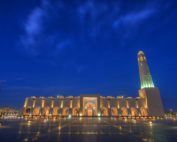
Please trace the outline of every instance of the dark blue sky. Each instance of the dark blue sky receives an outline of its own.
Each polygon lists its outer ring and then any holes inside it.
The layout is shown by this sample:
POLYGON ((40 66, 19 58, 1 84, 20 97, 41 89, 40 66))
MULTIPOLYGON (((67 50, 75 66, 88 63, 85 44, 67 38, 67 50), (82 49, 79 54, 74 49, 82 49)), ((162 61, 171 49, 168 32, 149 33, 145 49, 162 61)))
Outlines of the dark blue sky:
POLYGON ((83 93, 99 93, 103 95, 114 95, 137 96, 140 84, 137 61, 137 52, 142 49, 146 54, 155 86, 160 88, 162 97, 166 108, 172 108, 177 109, 177 28, 177 0, 80 0, 0 0, 0 78, 1 82, 0 99, 0 106, 7 106, 22 107, 24 100, 26 96, 56 96, 57 94, 70 95, 79 95, 83 93))

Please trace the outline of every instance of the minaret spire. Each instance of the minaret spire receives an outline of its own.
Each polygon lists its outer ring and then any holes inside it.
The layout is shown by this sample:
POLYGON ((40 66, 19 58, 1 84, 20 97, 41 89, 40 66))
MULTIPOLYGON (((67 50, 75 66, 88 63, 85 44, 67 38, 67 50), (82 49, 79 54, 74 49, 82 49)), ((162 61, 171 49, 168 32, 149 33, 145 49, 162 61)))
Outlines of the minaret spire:
POLYGON ((138 60, 139 72, 141 85, 141 89, 146 88, 154 88, 154 84, 152 79, 148 65, 147 60, 143 51, 139 51, 138 54, 138 60))

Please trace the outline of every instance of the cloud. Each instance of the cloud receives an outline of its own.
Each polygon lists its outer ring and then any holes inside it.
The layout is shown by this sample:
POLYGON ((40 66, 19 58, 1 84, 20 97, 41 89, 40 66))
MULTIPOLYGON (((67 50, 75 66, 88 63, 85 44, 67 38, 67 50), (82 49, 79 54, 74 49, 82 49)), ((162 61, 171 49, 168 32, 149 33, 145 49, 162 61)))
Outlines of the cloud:
POLYGON ((92 1, 88 1, 80 5, 78 5, 78 6, 76 10, 77 10, 79 15, 81 19, 81 21, 84 20, 84 17, 85 19, 88 14, 92 20, 96 20, 97 17, 107 11, 108 13, 108 5, 107 5, 103 3, 98 3, 100 4, 95 3, 92 1))
MULTIPOLYGON (((152 7, 148 7, 143 10, 144 6, 140 6, 139 10, 135 11, 133 7, 126 11, 126 14, 122 14, 123 8, 119 2, 108 2, 84 1, 79 3, 77 2, 70 3, 66 1, 61 1, 43 0, 40 5, 34 8, 29 14, 25 20, 23 27, 25 33, 21 37, 21 43, 24 48, 26 53, 36 56, 41 55, 51 56, 56 56, 65 49, 69 47, 76 48, 80 48, 76 45, 83 47, 87 46, 92 48, 100 41, 105 41, 112 40, 113 31, 116 32, 116 37, 125 37, 130 35, 129 32, 121 32, 121 27, 126 27, 133 28, 133 26, 137 25, 147 19, 155 13, 155 9, 152 7)), ((112 41, 109 42, 112 43, 112 41)))
POLYGON ((32 36, 40 33, 42 29, 42 18, 45 14, 45 11, 41 8, 37 8, 33 10, 28 19, 26 23, 25 24, 25 28, 26 34, 29 34, 27 35, 32 36))
POLYGON ((21 42, 27 52, 31 54, 35 54, 36 55, 37 53, 35 45, 37 44, 37 41, 38 35, 39 37, 42 32, 43 28, 43 21, 46 14, 46 13, 45 9, 40 7, 36 7, 29 15, 27 19, 24 24, 24 32, 25 32, 21 37, 21 42))
POLYGON ((49 54, 55 52, 60 52, 59 50, 67 47, 71 44, 71 40, 69 36, 65 34, 62 30, 62 27, 58 26, 54 24, 60 24, 60 22, 58 22, 58 17, 61 15, 58 13, 60 10, 56 8, 60 7, 60 9, 62 4, 61 2, 57 5, 56 5, 49 0, 42 0, 40 6, 34 8, 28 16, 24 23, 23 28, 25 33, 21 35, 20 40, 21 43, 24 48, 26 53, 31 55, 36 56, 43 54, 49 54), (55 13, 56 14, 58 15, 56 17, 55 13), (50 22, 51 19, 51 24, 50 22), (53 24, 55 25, 54 27, 53 24))
POLYGON ((120 17, 116 20, 113 22, 113 26, 114 28, 118 28, 123 25, 126 26, 130 26, 135 25, 145 20, 151 16, 152 16, 152 14, 156 11, 153 9, 146 9, 141 11, 135 12, 131 12, 125 15, 120 17))

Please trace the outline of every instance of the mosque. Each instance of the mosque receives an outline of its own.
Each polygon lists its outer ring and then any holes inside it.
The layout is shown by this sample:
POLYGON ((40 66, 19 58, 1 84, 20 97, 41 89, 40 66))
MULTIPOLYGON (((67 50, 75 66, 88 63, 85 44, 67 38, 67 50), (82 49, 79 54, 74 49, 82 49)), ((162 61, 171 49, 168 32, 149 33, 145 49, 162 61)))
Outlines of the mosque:
POLYGON ((138 62, 140 79, 141 87, 139 90, 139 94, 136 98, 120 96, 115 97, 111 96, 102 96, 98 94, 83 94, 79 96, 73 96, 41 97, 34 97, 36 96, 26 97, 23 109, 23 113, 24 117, 29 118, 29 117, 34 118, 48 118, 69 117, 67 116, 78 117, 84 116, 89 117, 98 117, 96 116, 103 117, 160 117, 164 115, 164 111, 159 89, 155 87, 151 76, 147 61, 145 54, 141 50, 138 53, 138 62))

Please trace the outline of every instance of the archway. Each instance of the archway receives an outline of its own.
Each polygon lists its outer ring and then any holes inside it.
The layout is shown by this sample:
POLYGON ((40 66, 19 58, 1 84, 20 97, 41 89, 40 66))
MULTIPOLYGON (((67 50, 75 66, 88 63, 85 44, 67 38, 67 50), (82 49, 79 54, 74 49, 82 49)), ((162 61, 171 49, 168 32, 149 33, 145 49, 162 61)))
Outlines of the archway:
POLYGON ((76 107, 72 109, 72 116, 78 116, 79 114, 78 107, 77 109, 76 107))
POLYGON ((95 105, 93 103, 89 102, 85 105, 85 116, 92 116, 96 115, 95 105))
POLYGON ((31 112, 31 108, 25 108, 24 111, 24 115, 29 115, 31 112))
POLYGON ((147 109, 143 108, 140 108, 141 116, 147 116, 148 114, 147 109))
POLYGON ((128 116, 128 111, 126 107, 122 107, 124 108, 121 108, 122 114, 122 116, 128 116))
POLYGON ((40 107, 35 107, 33 111, 33 115, 36 116, 40 114, 40 107))
POLYGON ((53 110, 53 116, 58 116, 59 108, 60 107, 54 107, 53 110))
POLYGON ((97 97, 83 97, 83 104, 84 112, 84 116, 97 116, 97 97))
POLYGON ((62 115, 64 116, 68 116, 69 114, 69 110, 66 106, 64 109, 63 107, 62 115))
POLYGON ((134 116, 132 117, 137 116, 138 116, 138 113, 136 108, 132 107, 131 110, 131 116, 134 116))
POLYGON ((116 107, 112 107, 114 108, 111 108, 111 115, 114 116, 118 116, 118 112, 116 107))
POLYGON ((104 107, 101 109, 101 112, 102 116, 108 116, 108 109, 104 107))
POLYGON ((93 116, 94 113, 93 106, 91 103, 88 103, 85 110, 86 114, 86 116, 93 116))
POLYGON ((45 116, 49 116, 50 107, 49 109, 49 107, 45 107, 43 110, 43 115, 45 116))

